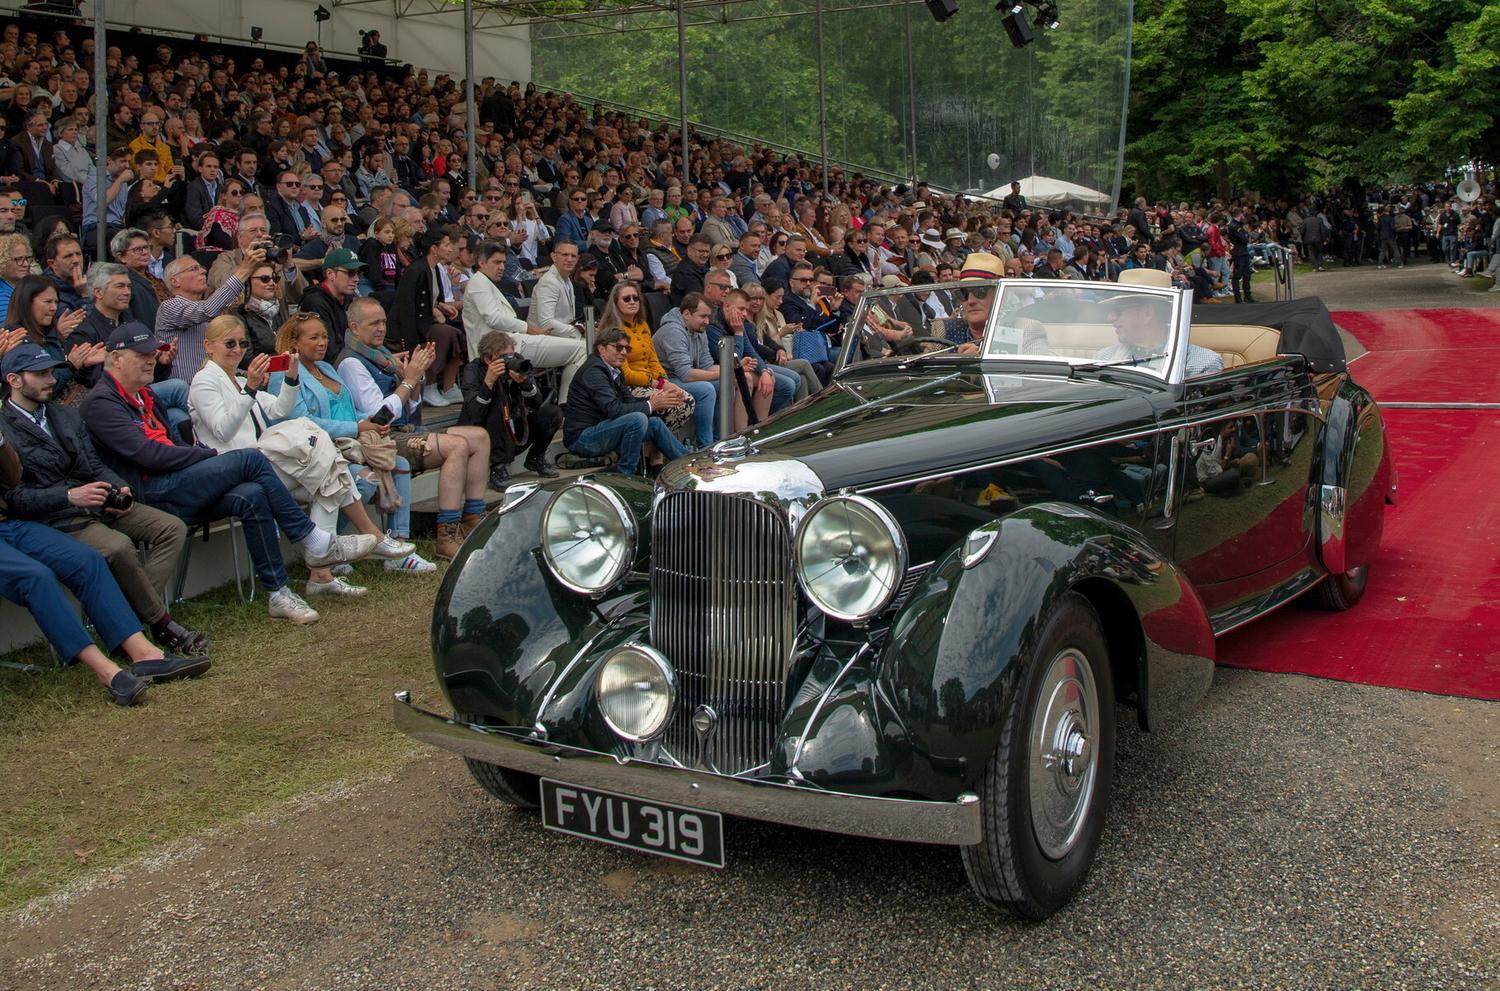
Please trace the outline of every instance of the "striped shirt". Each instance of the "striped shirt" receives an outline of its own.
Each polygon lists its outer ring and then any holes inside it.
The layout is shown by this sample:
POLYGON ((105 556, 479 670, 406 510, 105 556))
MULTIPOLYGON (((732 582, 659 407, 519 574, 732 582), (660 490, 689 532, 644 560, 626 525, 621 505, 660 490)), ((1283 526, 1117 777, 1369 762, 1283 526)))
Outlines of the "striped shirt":
POLYGON ((173 296, 160 304, 157 313, 155 332, 164 339, 176 334, 178 348, 172 371, 172 376, 189 382, 203 364, 205 356, 204 331, 209 321, 228 310, 243 292, 243 282, 236 275, 230 275, 218 289, 200 302, 180 296, 173 296))

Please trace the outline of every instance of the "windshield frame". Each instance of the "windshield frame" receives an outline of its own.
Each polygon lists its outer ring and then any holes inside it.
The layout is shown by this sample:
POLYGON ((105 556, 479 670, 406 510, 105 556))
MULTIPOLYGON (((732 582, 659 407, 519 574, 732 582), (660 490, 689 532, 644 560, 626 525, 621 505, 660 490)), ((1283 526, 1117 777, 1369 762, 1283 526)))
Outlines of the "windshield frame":
MULTIPOLYGON (((1137 372, 1170 385, 1179 385, 1184 381, 1192 309, 1187 290, 1142 285, 1074 280, 1026 279, 994 279, 989 281, 1001 294, 1008 290, 1055 289, 1093 289, 1111 295, 1129 294, 1165 300, 1171 307, 1167 347, 1168 359, 1163 367, 1120 365, 1115 367, 1137 372)), ((1061 370, 1095 364, 1094 358, 1046 354, 1001 355, 989 353, 1003 314, 998 293, 986 327, 980 355, 960 355, 951 351, 935 352, 927 360, 933 362, 981 362, 987 365, 1025 364, 1054 366, 1061 370)), ((968 279, 927 285, 884 288, 867 288, 847 325, 861 327, 867 311, 876 299, 892 298, 916 292, 973 288, 976 280, 968 279)), ((895 355, 856 362, 851 361, 858 334, 845 334, 833 374, 835 379, 854 366, 898 366, 920 355, 895 355)))

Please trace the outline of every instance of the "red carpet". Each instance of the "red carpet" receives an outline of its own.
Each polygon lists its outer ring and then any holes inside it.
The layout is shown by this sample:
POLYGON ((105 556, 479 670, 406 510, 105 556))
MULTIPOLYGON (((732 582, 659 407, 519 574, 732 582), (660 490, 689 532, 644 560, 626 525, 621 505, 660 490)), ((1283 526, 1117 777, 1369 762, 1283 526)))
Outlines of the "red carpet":
MULTIPOLYGON (((1500 410, 1386 410, 1384 414, 1400 489, 1400 505, 1387 508, 1382 552, 1374 565, 1363 602, 1341 615, 1293 606, 1225 636, 1219 643, 1219 662, 1227 665, 1483 699, 1500 699, 1500 421, 1500 410)), ((1372 352, 1351 366, 1353 377, 1385 402, 1500 402, 1500 311, 1412 310, 1377 313, 1335 313, 1334 319, 1372 352)))
POLYGON ((1500 403, 1500 310, 1464 309, 1428 309, 1332 313, 1334 320, 1370 351, 1350 364, 1351 374, 1381 402, 1464 403, 1487 402, 1500 403))

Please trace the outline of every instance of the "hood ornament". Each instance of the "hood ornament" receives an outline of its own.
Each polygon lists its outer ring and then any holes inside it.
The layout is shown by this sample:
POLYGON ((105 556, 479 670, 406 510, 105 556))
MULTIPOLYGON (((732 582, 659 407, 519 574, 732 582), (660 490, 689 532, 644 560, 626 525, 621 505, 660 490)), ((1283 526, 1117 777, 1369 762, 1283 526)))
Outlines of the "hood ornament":
POLYGON ((734 461, 743 460, 755 452, 748 438, 742 435, 720 441, 711 447, 709 453, 717 460, 734 461))

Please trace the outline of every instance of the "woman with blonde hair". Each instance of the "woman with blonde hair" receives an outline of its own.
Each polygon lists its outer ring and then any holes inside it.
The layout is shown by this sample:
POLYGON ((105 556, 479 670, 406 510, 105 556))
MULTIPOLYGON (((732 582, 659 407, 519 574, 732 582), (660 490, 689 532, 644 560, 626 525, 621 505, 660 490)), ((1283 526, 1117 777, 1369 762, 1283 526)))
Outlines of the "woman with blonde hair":
POLYGON ((657 392, 682 395, 682 404, 662 411, 666 427, 682 437, 694 424, 695 401, 692 395, 668 380, 654 348, 652 332, 645 318, 644 301, 639 284, 622 279, 613 287, 595 330, 595 336, 606 330, 620 330, 628 336, 630 347, 621 373, 626 385, 636 397, 646 399, 657 392))
MULTIPOLYGON (((301 381, 296 375, 286 374, 276 395, 263 391, 269 383, 270 354, 258 354, 241 373, 239 367, 241 356, 250 348, 246 327, 237 315, 223 314, 208 322, 204 335, 205 361, 190 383, 188 403, 197 441, 221 452, 253 447, 266 453, 273 469, 295 498, 308 504, 308 515, 315 525, 336 534, 340 510, 359 532, 370 534, 380 540, 369 556, 392 560, 404 559, 415 547, 380 530, 370 519, 360 498, 348 462, 339 454, 328 434, 309 421, 295 425, 298 448, 307 443, 302 435, 313 434, 312 454, 301 459, 277 457, 279 431, 275 427, 293 418, 299 402, 301 381)), ((323 567, 309 568, 307 596, 359 597, 368 591, 323 567)))
POLYGON ((790 335, 786 334, 787 322, 779 309, 787 287, 778 280, 770 279, 763 283, 750 283, 744 290, 748 298, 748 312, 756 330, 755 348, 764 360, 796 372, 802 380, 796 395, 797 400, 820 391, 823 384, 811 363, 807 360, 792 357, 793 349, 790 335))

